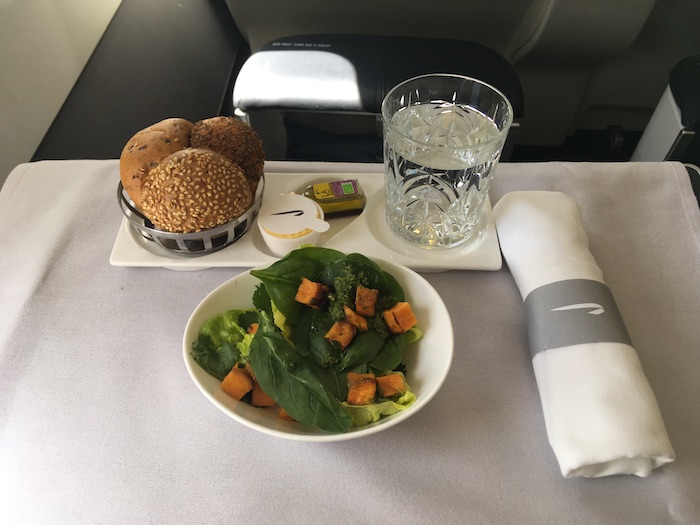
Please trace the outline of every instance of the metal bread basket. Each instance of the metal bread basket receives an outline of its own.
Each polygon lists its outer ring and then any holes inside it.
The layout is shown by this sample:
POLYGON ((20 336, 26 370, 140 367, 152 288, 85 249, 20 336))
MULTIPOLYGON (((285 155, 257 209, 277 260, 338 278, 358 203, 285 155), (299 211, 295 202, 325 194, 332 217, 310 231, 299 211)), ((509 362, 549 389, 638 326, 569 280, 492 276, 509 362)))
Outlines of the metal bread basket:
POLYGON ((196 257, 216 252, 232 244, 248 231, 255 219, 261 206, 264 187, 264 175, 258 185, 253 203, 243 215, 227 223, 212 228, 190 233, 174 233, 157 229, 134 204, 120 182, 118 186, 117 196, 122 212, 132 227, 148 240, 175 254, 186 257, 196 257))

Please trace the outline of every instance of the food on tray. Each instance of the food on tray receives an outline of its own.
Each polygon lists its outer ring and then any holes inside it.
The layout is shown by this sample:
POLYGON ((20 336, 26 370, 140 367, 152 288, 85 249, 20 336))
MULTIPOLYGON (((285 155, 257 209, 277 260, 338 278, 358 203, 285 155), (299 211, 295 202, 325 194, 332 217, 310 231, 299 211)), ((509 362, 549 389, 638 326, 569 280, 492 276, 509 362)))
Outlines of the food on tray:
POLYGON ((321 309, 327 299, 327 296, 331 289, 330 287, 323 284, 312 281, 302 276, 301 281, 295 293, 295 301, 306 305, 315 309, 321 309))
POLYGON ((142 189, 142 211, 158 229, 173 232, 194 232, 224 224, 241 215, 249 208, 253 201, 253 194, 241 168, 228 159, 219 154, 209 150, 188 148, 174 153, 165 158, 146 176, 142 189))
POLYGON ((240 400, 247 394, 253 390, 254 384, 252 377, 244 370, 246 369, 234 366, 224 378, 221 385, 222 388, 227 394, 235 399, 240 400))
POLYGON ((123 186, 134 203, 139 209, 142 205, 141 194, 143 184, 148 173, 170 154, 188 147, 193 124, 183 118, 170 118, 152 125, 136 133, 126 144, 121 154, 120 161, 120 175, 123 186))
POLYGON ((366 202, 366 198, 358 183, 357 179, 345 179, 347 180, 316 183, 308 186, 301 194, 317 202, 321 207, 325 214, 329 215, 339 213, 359 212, 364 209, 366 202))
POLYGON ((405 302, 398 302, 397 304, 383 312, 383 317, 390 331, 396 334, 405 332, 414 326, 417 322, 417 321, 409 303, 405 302))
POLYGON ((407 389, 403 374, 397 373, 393 373, 375 378, 379 389, 384 396, 389 397, 405 393, 407 389))
POLYGON ((219 116, 202 120, 194 124, 190 143, 191 147, 208 149, 219 153, 228 158, 240 166, 250 184, 253 193, 255 193, 259 181, 263 174, 264 162, 264 154, 261 141, 253 128, 236 118, 223 116, 219 116))
POLYGON ((347 403, 351 405, 360 406, 368 405, 372 403, 375 397, 377 389, 377 385, 375 375, 370 373, 360 373, 348 372, 347 376, 348 388, 347 403))
POLYGON ((331 342, 337 343, 341 351, 344 351, 351 342, 357 332, 357 328, 352 324, 346 320, 338 320, 333 324, 324 337, 331 342))
POLYGON ((169 232, 186 233, 214 227, 240 217, 252 204, 260 180, 263 175, 264 156, 262 144, 257 134, 250 126, 232 117, 214 117, 193 123, 181 118, 168 118, 138 132, 127 142, 120 156, 120 176, 123 187, 136 207, 158 228, 169 232))
POLYGON ((318 244, 323 233, 330 229, 330 224, 324 220, 325 216, 319 205, 312 200, 296 193, 283 193, 266 200, 262 205, 257 216, 257 225, 268 251, 275 256, 281 257, 294 249, 306 244, 318 244))
POLYGON ((405 378, 403 355, 406 347, 422 335, 415 321, 407 329, 406 311, 413 313, 402 289, 396 279, 368 258, 359 254, 345 254, 331 249, 308 246, 293 251, 267 268, 250 272, 261 281, 251 299, 252 309, 226 311, 204 323, 192 348, 192 357, 205 370, 222 381, 222 389, 234 398, 278 411, 280 415, 333 432, 341 432, 373 422, 407 408, 416 398, 405 378), (397 306, 400 326, 405 329, 395 334, 385 320, 384 314, 397 306), (358 307, 357 298, 365 302, 369 296, 373 309, 358 307))
POLYGON ((378 297, 378 290, 367 288, 359 284, 356 288, 355 301, 357 314, 364 316, 375 316, 375 307, 378 297))

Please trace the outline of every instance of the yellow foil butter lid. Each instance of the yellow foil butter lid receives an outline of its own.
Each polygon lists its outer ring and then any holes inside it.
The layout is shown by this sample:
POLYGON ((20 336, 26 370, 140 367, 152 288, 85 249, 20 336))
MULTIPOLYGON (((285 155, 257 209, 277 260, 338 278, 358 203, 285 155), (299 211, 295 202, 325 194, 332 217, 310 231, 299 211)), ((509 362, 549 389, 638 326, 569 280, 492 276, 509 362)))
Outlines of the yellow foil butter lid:
POLYGON ((366 202, 365 196, 359 185, 357 179, 345 179, 345 180, 322 182, 314 184, 306 188, 302 194, 318 203, 321 207, 326 215, 338 213, 359 212, 364 209, 366 202))
POLYGON ((257 221, 262 236, 271 252, 275 255, 281 257, 303 244, 315 244, 319 241, 321 234, 329 229, 330 225, 324 219, 324 212, 316 202, 300 194, 282 194, 264 202, 258 214, 257 221))

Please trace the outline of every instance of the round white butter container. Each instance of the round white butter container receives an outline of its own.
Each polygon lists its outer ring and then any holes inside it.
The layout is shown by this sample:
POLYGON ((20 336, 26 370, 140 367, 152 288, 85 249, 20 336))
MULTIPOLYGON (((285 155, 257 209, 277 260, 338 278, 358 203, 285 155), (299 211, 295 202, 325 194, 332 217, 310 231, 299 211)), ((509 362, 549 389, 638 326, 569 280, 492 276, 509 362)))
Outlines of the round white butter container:
POLYGON ((257 218, 257 223, 262 236, 272 254, 281 258, 292 250, 304 244, 317 244, 322 233, 328 230, 329 225, 324 219, 324 213, 320 206, 314 201, 302 195, 294 194, 282 194, 263 202, 257 218))

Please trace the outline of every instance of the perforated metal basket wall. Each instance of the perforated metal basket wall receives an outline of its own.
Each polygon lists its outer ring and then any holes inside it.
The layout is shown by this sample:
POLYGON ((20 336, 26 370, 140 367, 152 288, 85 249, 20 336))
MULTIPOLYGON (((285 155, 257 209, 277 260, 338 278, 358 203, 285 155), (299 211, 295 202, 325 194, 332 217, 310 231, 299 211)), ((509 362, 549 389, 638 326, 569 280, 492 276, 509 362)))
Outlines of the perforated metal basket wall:
POLYGON ((253 204, 243 215, 225 224, 197 232, 187 233, 175 233, 163 231, 156 228, 146 216, 137 208, 129 197, 121 182, 118 186, 117 197, 123 213, 132 227, 148 240, 175 254, 186 257, 194 257, 204 255, 218 251, 232 244, 249 230, 256 217, 261 205, 264 187, 264 177, 260 179, 253 204))

